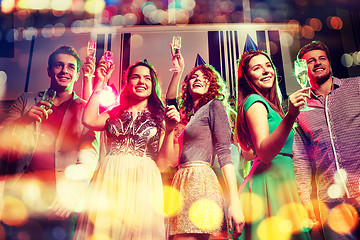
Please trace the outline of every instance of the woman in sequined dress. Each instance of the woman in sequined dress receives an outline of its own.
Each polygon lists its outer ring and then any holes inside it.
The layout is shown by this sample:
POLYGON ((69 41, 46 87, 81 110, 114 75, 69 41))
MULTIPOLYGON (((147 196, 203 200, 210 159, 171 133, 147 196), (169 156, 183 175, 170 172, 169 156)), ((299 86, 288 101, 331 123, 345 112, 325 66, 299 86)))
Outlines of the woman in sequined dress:
MULTIPOLYGON (((225 83, 213 67, 206 65, 198 65, 185 78, 182 88, 180 103, 181 122, 187 125, 179 138, 179 161, 172 164, 179 166, 172 182, 173 191, 168 202, 169 209, 165 212, 172 213, 169 217, 170 235, 175 235, 174 240, 185 239, 209 239, 211 234, 226 231, 225 201, 220 185, 214 172, 211 167, 217 154, 229 193, 229 207, 227 215, 230 231, 233 227, 232 222, 234 222, 237 232, 241 232, 242 221, 243 217, 237 192, 237 186, 234 168, 231 159, 230 143, 231 131, 227 112, 223 103, 227 100, 225 83)), ((173 77, 168 89, 167 98, 176 98, 176 88, 184 66, 181 54, 172 52, 174 65, 178 71, 174 73, 173 77)))
POLYGON ((100 65, 96 70, 95 74, 98 82, 84 112, 83 121, 90 129, 106 131, 106 138, 105 142, 106 152, 104 159, 100 159, 97 171, 90 185, 90 193, 85 204, 85 209, 80 218, 75 234, 75 239, 87 239, 91 237, 98 239, 122 239, 145 240, 157 240, 166 239, 164 220, 164 206, 162 182, 159 169, 161 170, 168 165, 165 152, 168 141, 173 143, 172 130, 180 119, 176 110, 171 108, 166 111, 159 97, 159 87, 155 71, 151 65, 146 62, 138 62, 129 67, 123 79, 124 86, 120 98, 120 105, 108 111, 99 114, 99 96, 101 88, 107 85, 107 81, 114 67, 112 63, 100 61, 100 65), (166 128, 164 121, 165 114, 166 128))

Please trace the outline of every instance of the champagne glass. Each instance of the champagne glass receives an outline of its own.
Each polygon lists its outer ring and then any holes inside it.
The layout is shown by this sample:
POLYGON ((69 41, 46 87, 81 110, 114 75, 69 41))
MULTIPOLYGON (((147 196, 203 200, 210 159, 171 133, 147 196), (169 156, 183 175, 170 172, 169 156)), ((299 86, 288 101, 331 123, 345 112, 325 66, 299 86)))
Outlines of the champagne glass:
POLYGON ((96 41, 89 40, 88 43, 87 50, 87 54, 88 56, 93 58, 95 57, 96 49, 96 41))
POLYGON ((173 36, 172 45, 172 49, 173 47, 174 54, 177 54, 181 47, 181 37, 179 36, 173 36))
MULTIPOLYGON (((300 85, 302 89, 309 87, 310 87, 310 83, 308 77, 308 70, 307 63, 305 59, 298 59, 294 61, 294 65, 295 77, 297 81, 300 85)), ((307 101, 305 101, 305 105, 304 107, 299 110, 301 111, 307 111, 310 109, 307 104, 307 101)))
POLYGON ((49 110, 52 106, 55 99, 56 93, 56 91, 50 88, 46 90, 45 90, 44 94, 42 98, 42 101, 49 103, 50 103, 51 106, 50 107, 46 105, 42 105, 39 107, 46 109, 44 110, 49 110))
MULTIPOLYGON (((88 42, 87 49, 87 56, 93 59, 94 57, 95 59, 96 49, 96 41, 89 40, 88 42)), ((88 73, 84 73, 84 76, 90 77, 95 76, 91 73, 87 72, 88 73)))
MULTIPOLYGON (((173 54, 177 54, 179 51, 181 47, 181 37, 179 36, 173 36, 172 42, 172 46, 173 54)), ((171 68, 170 71, 174 71, 175 72, 179 70, 175 67, 173 68, 171 68)))

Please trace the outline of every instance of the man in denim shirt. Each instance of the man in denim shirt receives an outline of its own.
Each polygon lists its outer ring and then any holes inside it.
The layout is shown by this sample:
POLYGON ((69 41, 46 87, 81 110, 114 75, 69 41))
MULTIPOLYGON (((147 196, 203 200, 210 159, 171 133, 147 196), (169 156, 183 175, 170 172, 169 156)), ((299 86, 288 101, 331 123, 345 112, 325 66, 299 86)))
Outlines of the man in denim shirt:
POLYGON ((358 223, 358 212, 360 200, 359 180, 360 172, 360 77, 341 79, 332 76, 329 52, 328 48, 321 42, 314 41, 300 49, 298 59, 306 59, 311 87, 310 96, 307 100, 308 110, 299 112, 297 132, 295 136, 293 151, 294 155, 294 167, 300 198, 312 220, 316 221, 314 210, 320 206, 320 217, 326 239, 359 239, 357 227, 358 223), (311 198, 312 189, 311 180, 314 176, 317 189, 317 199, 321 203, 315 207, 312 203, 318 202, 311 198))

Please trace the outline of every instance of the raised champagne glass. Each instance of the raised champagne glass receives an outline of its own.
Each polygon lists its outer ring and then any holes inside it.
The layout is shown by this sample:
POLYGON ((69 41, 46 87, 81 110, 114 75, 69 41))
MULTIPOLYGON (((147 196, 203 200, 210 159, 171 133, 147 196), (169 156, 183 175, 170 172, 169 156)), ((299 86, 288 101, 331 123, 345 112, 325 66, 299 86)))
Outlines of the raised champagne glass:
MULTIPOLYGON (((295 77, 302 89, 309 87, 310 87, 310 84, 308 76, 308 70, 307 63, 305 59, 298 59, 294 61, 294 67, 295 77)), ((307 104, 307 101, 305 101, 305 106, 300 109, 300 111, 307 111, 311 109, 307 104)))
MULTIPOLYGON (((96 41, 89 40, 88 42, 87 49, 87 56, 93 58, 95 58, 96 50, 96 41)), ((92 77, 93 75, 93 74, 88 72, 83 74, 85 75, 83 76, 92 77)))
MULTIPOLYGON (((179 36, 173 36, 172 43, 172 51, 174 55, 178 53, 181 47, 181 37, 179 36)), ((172 71, 176 72, 179 70, 175 67, 173 68, 171 68, 170 71, 172 71)))

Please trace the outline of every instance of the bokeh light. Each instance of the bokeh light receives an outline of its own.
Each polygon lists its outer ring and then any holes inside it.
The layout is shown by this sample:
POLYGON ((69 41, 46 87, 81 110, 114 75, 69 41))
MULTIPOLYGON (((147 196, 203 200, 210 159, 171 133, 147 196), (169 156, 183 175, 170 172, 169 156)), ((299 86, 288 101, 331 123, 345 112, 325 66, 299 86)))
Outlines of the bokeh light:
POLYGON ((52 229, 52 235, 53 235, 55 239, 61 240, 66 238, 66 232, 64 228, 59 226, 58 226, 52 229))
POLYGON ((343 27, 343 22, 340 17, 334 16, 329 16, 326 21, 327 23, 327 25, 330 29, 339 30, 343 27))
POLYGON ((21 188, 22 190, 22 198, 24 202, 29 203, 41 201, 42 194, 42 190, 44 186, 41 181, 40 181, 35 178, 29 178, 28 180, 24 182, 21 188))
POLYGON ((62 11, 70 10, 73 2, 73 0, 52 0, 51 3, 51 7, 53 10, 62 11))
POLYGON ((88 0, 87 2, 86 0, 84 7, 85 11, 91 14, 98 14, 102 12, 105 8, 106 5, 104 0, 88 0))
POLYGON ((344 195, 344 191, 342 187, 340 185, 336 184, 332 184, 328 189, 328 195, 329 197, 334 199, 339 198, 340 198, 344 195))
POLYGON ((308 225, 308 215, 305 209, 302 204, 298 203, 290 203, 285 205, 280 208, 277 215, 284 219, 288 219, 292 223, 291 225, 291 229, 290 229, 292 233, 298 233, 305 230, 309 230, 308 225))
POLYGON ((294 39, 292 35, 288 32, 280 32, 280 41, 282 46, 286 47, 290 47, 294 43, 294 39))
POLYGON ((315 36, 314 29, 310 26, 306 25, 302 27, 302 36, 307 39, 311 39, 315 36))
POLYGON ((124 15, 124 16, 126 20, 126 24, 127 26, 131 26, 136 25, 138 21, 138 17, 133 13, 128 13, 124 15))
POLYGON ((5 14, 10 13, 14 10, 15 6, 15 0, 2 0, 1 3, 1 12, 5 14))
POLYGON ((357 51, 352 54, 351 55, 353 59, 354 64, 356 65, 360 65, 360 52, 357 51))
POLYGON ((263 218, 264 214, 265 214, 264 201, 261 197, 253 193, 252 194, 248 193, 241 193, 240 198, 241 205, 245 219, 246 222, 249 223, 255 222, 262 218, 263 218))
POLYGON ((11 29, 7 32, 6 37, 6 41, 11 43, 12 41, 13 43, 16 38, 17 40, 18 33, 16 29, 11 29))
POLYGON ((330 210, 327 221, 328 224, 331 229, 336 232, 343 235, 351 233, 357 226, 358 225, 359 217, 357 210, 351 205, 349 204, 344 203, 338 205, 330 210))
POLYGON ((89 181, 92 176, 93 171, 87 165, 83 164, 75 164, 73 165, 69 165, 65 170, 65 175, 67 179, 74 181, 83 181, 81 180, 89 181))
POLYGON ((279 50, 277 44, 275 42, 271 41, 269 41, 269 43, 271 55, 275 55, 279 50))
POLYGON ((172 217, 177 215, 181 210, 183 206, 183 199, 178 190, 168 185, 164 185, 163 187, 164 195, 164 206, 165 212, 168 217, 172 217))
POLYGON ((291 238, 291 233, 292 225, 291 221, 288 220, 278 216, 273 216, 275 217, 271 217, 267 218, 260 223, 257 230, 257 234, 259 239, 262 240, 268 240, 272 239, 281 240, 287 240, 291 238))
POLYGON ((309 22, 309 24, 314 30, 315 31, 320 31, 322 28, 322 24, 320 20, 316 18, 311 18, 309 22))
POLYGON ((153 11, 155 11, 157 9, 154 3, 150 2, 145 2, 142 6, 142 11, 144 15, 145 16, 149 17, 153 11))
POLYGON ((53 31, 53 35, 57 37, 58 37, 62 36, 65 32, 66 31, 65 29, 65 25, 62 23, 56 23, 54 26, 53 31))
POLYGON ((28 211, 23 202, 19 199, 15 197, 11 196, 5 196, 3 199, 3 204, 2 221, 6 224, 10 226, 20 226, 24 224, 28 221, 28 217, 29 217, 28 211))
POLYGON ((106 107, 110 106, 114 104, 117 98, 117 97, 113 91, 113 89, 109 86, 107 86, 100 92, 99 97, 99 102, 102 106, 106 107))
POLYGON ((24 39, 28 40, 32 40, 34 38, 32 37, 36 37, 38 33, 37 29, 32 27, 25 29, 23 33, 23 35, 24 39))
POLYGON ((189 210, 189 217, 191 221, 196 227, 205 231, 212 231, 218 228, 219 228, 223 221, 223 212, 220 206, 215 202, 208 199, 200 199, 193 203, 189 210))
POLYGON ((51 24, 47 24, 42 28, 41 33, 44 38, 51 38, 53 35, 53 25, 51 24))
MULTIPOLYGON (((347 173, 345 169, 338 169, 335 173, 334 175, 334 179, 335 183, 340 184, 338 185, 343 184, 347 182, 347 173)), ((352 59, 352 56, 349 54, 348 54, 351 59, 352 59)))
POLYGON ((342 55, 341 60, 342 65, 348 68, 352 66, 354 62, 352 56, 349 54, 346 53, 342 55))
POLYGON ((114 15, 110 21, 110 24, 113 26, 124 26, 126 23, 126 18, 122 15, 116 15, 115 17, 114 15))
POLYGON ((41 9, 48 9, 50 5, 50 0, 19 0, 17 4, 18 9, 19 8, 28 9, 40 10, 41 9))

